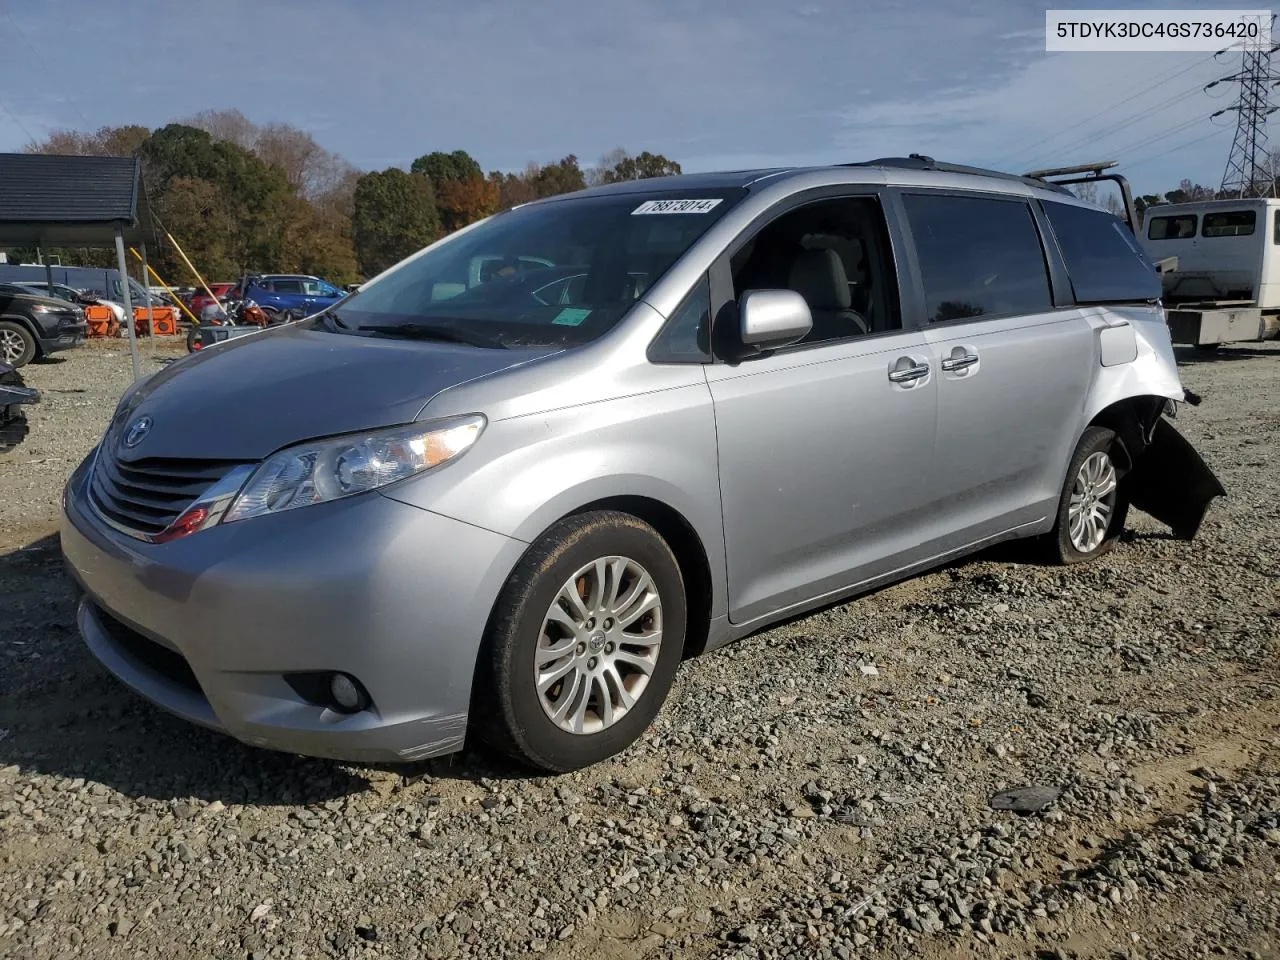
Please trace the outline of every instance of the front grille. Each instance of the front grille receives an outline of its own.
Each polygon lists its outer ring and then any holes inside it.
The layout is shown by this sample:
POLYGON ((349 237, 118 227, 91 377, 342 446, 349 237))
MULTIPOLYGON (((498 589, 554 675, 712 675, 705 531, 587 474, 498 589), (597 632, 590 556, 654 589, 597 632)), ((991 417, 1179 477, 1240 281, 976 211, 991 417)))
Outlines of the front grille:
POLYGON ((195 675, 187 661, 182 655, 149 639, 108 614, 102 607, 94 603, 94 609, 98 622, 111 640, 127 654, 153 672, 175 684, 203 697, 203 692, 195 675))
POLYGON ((202 495, 238 463, 228 461, 152 458, 129 462, 121 461, 104 450, 98 456, 91 481, 91 494, 95 507, 108 519, 132 533, 149 536, 162 532, 202 495))

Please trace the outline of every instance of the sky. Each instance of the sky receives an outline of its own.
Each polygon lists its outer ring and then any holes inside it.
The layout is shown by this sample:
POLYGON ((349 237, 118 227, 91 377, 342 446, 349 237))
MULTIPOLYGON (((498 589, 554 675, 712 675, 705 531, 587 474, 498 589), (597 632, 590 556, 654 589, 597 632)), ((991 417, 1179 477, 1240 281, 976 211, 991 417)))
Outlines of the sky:
POLYGON ((931 0, 542 0, 128 0, 0 0, 0 151, 16 151, 53 131, 138 123, 151 127, 207 109, 237 108, 254 121, 294 123, 363 170, 400 166, 431 150, 467 149, 486 169, 517 170, 574 153, 585 167, 616 147, 662 153, 691 171, 844 162, 919 152, 944 160, 1013 171, 1116 159, 1139 193, 1168 191, 1185 177, 1214 187, 1220 182, 1234 128, 1234 114, 1209 116, 1234 102, 1233 85, 1203 86, 1240 68, 1236 53, 1045 53, 1044 4, 983 0, 950 4, 931 0))

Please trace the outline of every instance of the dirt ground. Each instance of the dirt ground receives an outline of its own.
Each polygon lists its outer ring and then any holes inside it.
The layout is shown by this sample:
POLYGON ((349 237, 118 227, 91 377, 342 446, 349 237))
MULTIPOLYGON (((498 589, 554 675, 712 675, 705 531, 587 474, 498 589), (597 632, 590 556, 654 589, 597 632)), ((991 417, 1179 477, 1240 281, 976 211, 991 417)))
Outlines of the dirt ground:
MULTIPOLYGON (((352 766, 258 751, 173 719, 124 691, 85 652, 74 627, 74 591, 62 570, 56 535, 61 484, 97 440, 131 374, 127 344, 95 342, 23 371, 43 395, 27 441, 0 461, 0 956, 29 958, 386 957, 733 957, 1175 958, 1216 956, 1280 959, 1280 344, 1180 354, 1180 374, 1204 404, 1182 407, 1176 422, 1228 488, 1191 544, 1137 513, 1113 554, 1086 566, 1049 569, 1009 546, 766 632, 684 666, 660 719, 624 756, 569 777, 532 779, 479 751, 401 769, 352 766), (989 806, 994 791, 1029 784, 1062 790, 1046 812, 1024 817, 989 806)), ((179 343, 142 343, 147 370, 183 355, 179 343)))

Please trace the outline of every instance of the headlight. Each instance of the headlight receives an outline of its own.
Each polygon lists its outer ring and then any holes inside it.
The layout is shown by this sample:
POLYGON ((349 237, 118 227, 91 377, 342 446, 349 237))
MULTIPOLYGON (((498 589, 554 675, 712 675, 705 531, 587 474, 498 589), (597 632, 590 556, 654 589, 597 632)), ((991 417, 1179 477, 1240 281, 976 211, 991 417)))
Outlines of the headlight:
POLYGON ((224 523, 334 500, 363 493, 440 466, 472 447, 486 423, 484 416, 472 415, 432 424, 418 424, 381 431, 351 435, 290 447, 270 457, 256 470, 224 516, 224 523))
POLYGON ((61 307, 42 304, 33 304, 30 309, 35 313, 44 314, 61 314, 69 311, 61 307))

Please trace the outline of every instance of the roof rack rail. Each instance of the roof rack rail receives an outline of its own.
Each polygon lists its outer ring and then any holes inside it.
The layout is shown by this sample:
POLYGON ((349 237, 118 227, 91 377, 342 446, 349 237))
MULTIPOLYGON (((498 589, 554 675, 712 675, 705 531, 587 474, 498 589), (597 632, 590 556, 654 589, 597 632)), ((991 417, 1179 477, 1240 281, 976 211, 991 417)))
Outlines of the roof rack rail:
POLYGON ((921 154, 914 153, 906 157, 886 157, 873 160, 840 164, 847 167, 867 167, 874 166, 965 174, 1016 181, 1043 189, 1047 188, 1059 192, 1068 193, 1065 189, 1055 184, 1027 175, 1022 175, 971 166, 942 162, 921 154))
POLYGON ((1110 160, 1057 168, 1049 168, 1027 172, 1024 177, 1065 190, 1067 185, 1091 183, 1107 180, 1113 181, 1119 188, 1127 222, 1134 235, 1138 233, 1139 222, 1131 188, 1126 178, 1122 174, 1105 172, 1118 166, 1118 161, 1110 160))

